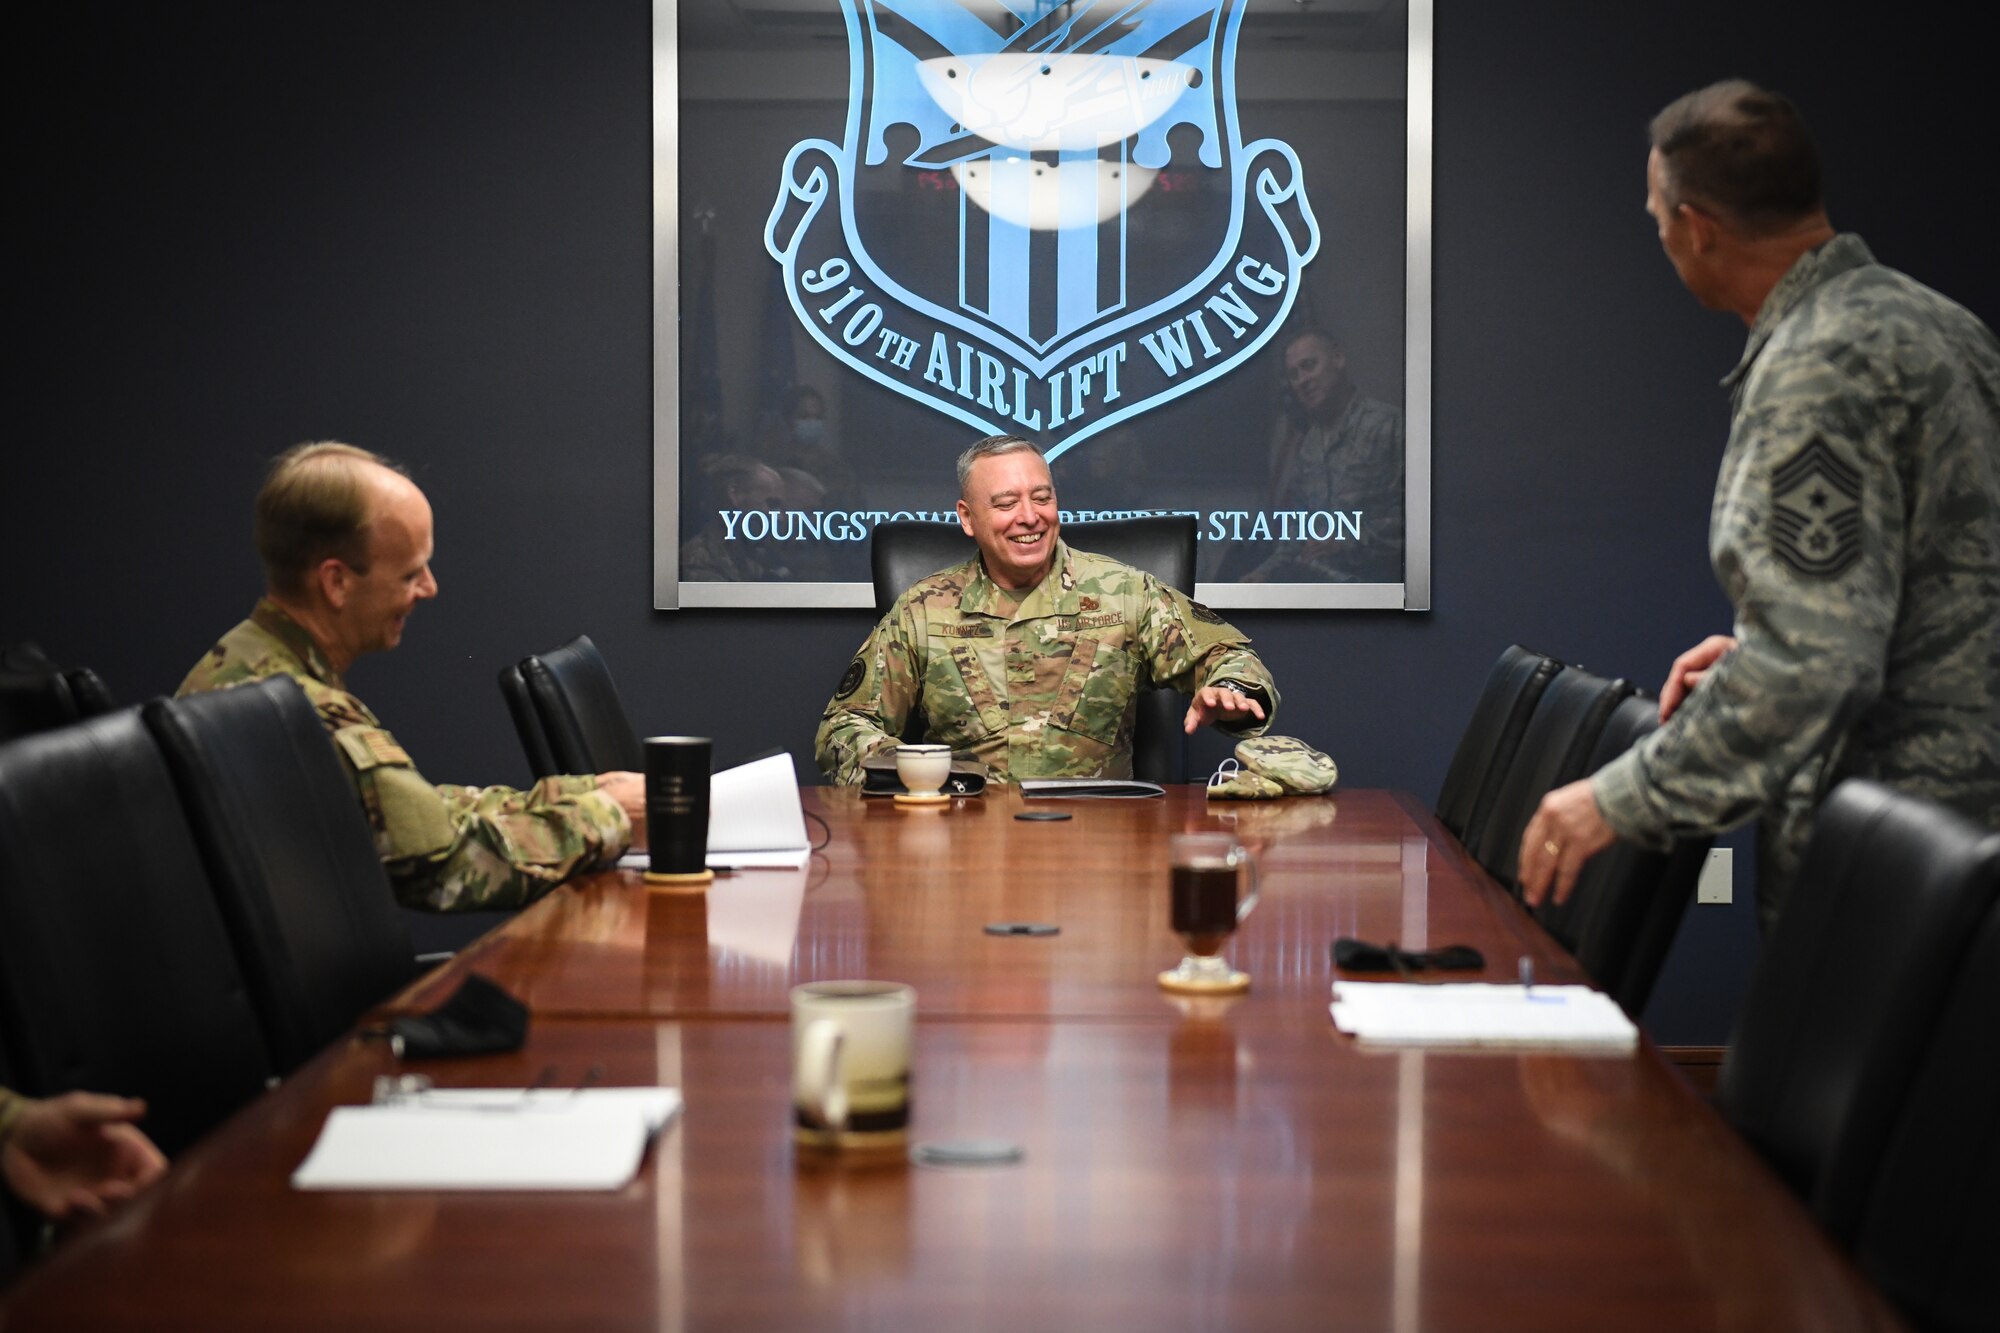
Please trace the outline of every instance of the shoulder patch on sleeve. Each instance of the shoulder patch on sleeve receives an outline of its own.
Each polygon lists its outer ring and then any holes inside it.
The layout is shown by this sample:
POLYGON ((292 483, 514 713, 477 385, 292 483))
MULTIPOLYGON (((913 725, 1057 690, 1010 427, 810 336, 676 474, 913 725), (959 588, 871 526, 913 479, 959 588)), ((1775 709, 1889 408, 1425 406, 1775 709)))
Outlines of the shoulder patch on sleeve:
POLYGON ((365 772, 384 766, 414 768, 413 761, 386 730, 371 727, 351 726, 342 728, 334 733, 334 739, 356 771, 365 772))
POLYGON ((377 846, 385 860, 394 861, 412 857, 433 856, 451 847, 456 835, 453 817, 440 792, 406 763, 380 765, 367 780, 372 786, 383 839, 377 846))
POLYGON ((1797 573, 1815 579, 1835 578, 1857 562, 1861 553, 1862 505, 1862 474, 1840 458, 1817 436, 1772 472, 1769 537, 1774 553, 1797 573))
POLYGON ((1218 625, 1228 623, 1219 614, 1198 601, 1189 599, 1188 605, 1192 615, 1197 619, 1209 624, 1218 625))
POLYGON ((867 672, 862 658, 856 657, 842 677, 836 692, 836 698, 844 699, 852 695, 862 682, 867 672))

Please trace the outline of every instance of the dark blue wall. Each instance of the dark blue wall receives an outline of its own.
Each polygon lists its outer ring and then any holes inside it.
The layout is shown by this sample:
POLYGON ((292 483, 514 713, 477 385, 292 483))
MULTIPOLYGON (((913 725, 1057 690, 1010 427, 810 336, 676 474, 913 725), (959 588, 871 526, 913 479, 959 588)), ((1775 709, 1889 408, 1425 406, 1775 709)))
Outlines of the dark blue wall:
MULTIPOLYGON (((19 405, 0 471, 0 638, 34 637, 59 658, 95 665, 125 698, 165 691, 257 593, 247 511, 264 459, 301 438, 344 437, 409 460, 437 506, 441 599, 418 614, 399 653, 362 663, 353 681, 437 780, 518 780, 524 769, 492 679, 502 663, 587 629, 606 651, 641 727, 714 733, 723 759, 785 745, 810 772, 810 731, 869 618, 863 614, 651 611, 650 22, 647 3, 404 3, 68 5, 17 37, 9 119, 16 240, 10 399, 19 405)), ((1835 222, 1864 233, 1880 254, 1989 318, 2000 312, 2000 277, 1981 204, 1992 154, 1975 44, 1930 25, 1785 21, 1798 7, 1740 2, 1646 6, 1439 0, 1436 48, 1435 610, 1427 614, 1239 614, 1287 690, 1285 727, 1334 753, 1348 783, 1434 792, 1467 707, 1498 649, 1515 640, 1654 686, 1675 652, 1728 622, 1704 555, 1709 488, 1727 417, 1716 383, 1741 349, 1741 327, 1697 308, 1673 280, 1642 209, 1645 120, 1679 91, 1739 72, 1792 93, 1823 140, 1835 222)), ((1648 1021, 1664 1042, 1721 1043, 1756 943, 1742 877, 1735 908, 1693 908, 1648 1021)))

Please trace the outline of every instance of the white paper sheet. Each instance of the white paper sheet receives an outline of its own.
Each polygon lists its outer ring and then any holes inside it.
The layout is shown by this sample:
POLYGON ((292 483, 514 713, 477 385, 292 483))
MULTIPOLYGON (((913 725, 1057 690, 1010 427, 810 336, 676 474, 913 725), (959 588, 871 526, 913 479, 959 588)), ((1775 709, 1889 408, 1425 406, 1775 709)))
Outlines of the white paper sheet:
MULTIPOLYGON (((711 780, 706 865, 718 869, 753 868, 800 868, 809 862, 810 846, 793 761, 788 754, 777 754, 713 774, 711 780)), ((647 870, 651 863, 647 851, 631 851, 618 861, 621 868, 647 870)))
POLYGON ((1049 779, 1023 779, 1019 785, 1023 798, 1108 799, 1164 797, 1164 788, 1156 784, 1139 780, 1102 778, 1053 778, 1049 779))
POLYGON ((1577 1050, 1612 1053, 1630 1052, 1637 1047, 1638 1030, 1609 996, 1580 985, 1532 986, 1481 983, 1423 984, 1341 981, 1334 982, 1331 1010, 1335 1025, 1369 1045, 1424 1046, 1466 1046, 1577 1050))
POLYGON ((714 774, 711 780, 707 862, 712 865, 780 864, 792 866, 804 865, 809 843, 793 760, 789 754, 778 754, 714 774), (746 856, 796 856, 796 860, 751 862, 746 856))
POLYGON ((682 1100, 677 1090, 656 1088, 430 1091, 398 1104, 337 1107, 331 1112, 316 1144, 291 1179, 301 1190, 615 1190, 632 1180, 650 1138, 679 1112, 682 1100))

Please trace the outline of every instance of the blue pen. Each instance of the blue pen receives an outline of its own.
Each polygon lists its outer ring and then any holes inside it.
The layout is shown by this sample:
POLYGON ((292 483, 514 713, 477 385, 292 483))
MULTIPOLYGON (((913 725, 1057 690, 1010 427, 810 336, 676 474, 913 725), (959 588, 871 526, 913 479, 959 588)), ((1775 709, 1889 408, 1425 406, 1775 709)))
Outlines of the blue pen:
POLYGON ((1563 997, 1559 995, 1553 996, 1537 996, 1532 992, 1534 970, 1532 960, 1526 955, 1520 955, 1518 962, 1518 970, 1525 1001, 1533 1002, 1559 1004, 1563 1003, 1563 997))

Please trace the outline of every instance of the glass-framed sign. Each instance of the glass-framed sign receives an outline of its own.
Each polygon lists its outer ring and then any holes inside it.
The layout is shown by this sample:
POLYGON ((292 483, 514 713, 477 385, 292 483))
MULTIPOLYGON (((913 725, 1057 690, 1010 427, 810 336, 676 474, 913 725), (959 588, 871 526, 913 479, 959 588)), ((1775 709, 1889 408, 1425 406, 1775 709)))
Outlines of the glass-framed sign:
POLYGON ((891 518, 955 523, 955 457, 980 436, 1008 432, 1036 442, 1052 467, 1063 523, 1167 512, 1196 516, 1198 597, 1215 607, 1428 608, 1430 600, 1430 0, 654 0, 655 606, 870 606, 868 542, 873 525, 891 518))

